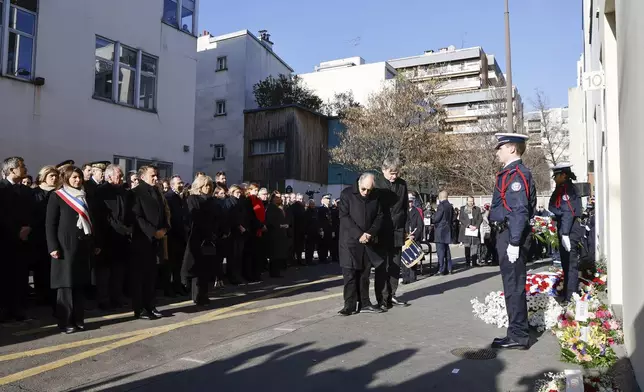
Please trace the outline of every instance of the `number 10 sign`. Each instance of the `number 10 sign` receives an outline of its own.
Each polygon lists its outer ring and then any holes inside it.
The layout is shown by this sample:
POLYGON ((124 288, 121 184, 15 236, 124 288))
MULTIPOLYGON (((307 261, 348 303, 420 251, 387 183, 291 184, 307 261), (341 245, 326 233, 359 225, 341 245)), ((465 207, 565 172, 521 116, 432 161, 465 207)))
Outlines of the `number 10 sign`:
POLYGON ((585 91, 600 90, 605 89, 605 75, 603 71, 596 71, 592 72, 587 72, 583 73, 582 78, 583 90, 585 91))

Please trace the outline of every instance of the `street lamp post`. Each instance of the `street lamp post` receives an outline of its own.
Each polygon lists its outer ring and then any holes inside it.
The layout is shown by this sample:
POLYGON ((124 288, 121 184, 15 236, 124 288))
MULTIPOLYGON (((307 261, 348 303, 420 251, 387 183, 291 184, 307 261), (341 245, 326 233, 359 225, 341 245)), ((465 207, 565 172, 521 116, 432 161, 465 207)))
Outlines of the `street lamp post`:
POLYGON ((512 80, 511 57, 510 32, 509 0, 505 0, 505 33, 506 55, 506 69, 507 75, 506 79, 507 87, 506 97, 507 101, 506 106, 507 113, 506 117, 507 121, 507 133, 514 133, 513 124, 513 93, 512 80))

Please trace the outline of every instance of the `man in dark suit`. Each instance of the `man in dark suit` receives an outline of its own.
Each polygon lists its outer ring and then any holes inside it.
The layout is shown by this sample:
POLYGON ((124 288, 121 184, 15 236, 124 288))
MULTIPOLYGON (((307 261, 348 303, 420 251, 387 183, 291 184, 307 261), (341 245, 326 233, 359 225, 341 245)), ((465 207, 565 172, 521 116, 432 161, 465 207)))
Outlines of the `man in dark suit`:
POLYGON ((95 199, 100 207, 100 219, 96 224, 100 225, 102 235, 100 247, 102 251, 96 259, 97 293, 98 307, 103 310, 107 310, 113 307, 121 307, 125 303, 123 294, 124 274, 128 259, 130 247, 130 239, 132 232, 131 221, 129 213, 129 195, 123 184, 124 176, 120 166, 110 164, 105 171, 105 182, 96 189, 95 199))
POLYGON ((320 233, 320 237, 318 243, 318 258, 320 263, 324 264, 328 263, 328 257, 332 244, 333 229, 332 222, 331 205, 330 207, 331 198, 331 194, 324 194, 322 197, 322 204, 318 209, 318 222, 320 233))
POLYGON ((339 231, 340 227, 339 212, 339 208, 340 198, 334 200, 331 210, 332 224, 332 231, 331 258, 332 262, 339 262, 339 231))
POLYGON ((31 227, 33 216, 33 193, 31 189, 21 184, 21 180, 27 175, 27 170, 22 157, 11 157, 3 160, 2 171, 4 177, 0 182, 0 188, 3 193, 4 202, 0 207, 4 209, 5 215, 3 224, 7 233, 6 244, 3 248, 4 260, 0 282, 0 321, 16 320, 21 321, 25 319, 24 310, 26 303, 28 283, 28 269, 29 255, 28 238, 31 232, 31 227))
POLYGON ((187 242, 188 219, 187 206, 186 202, 183 198, 184 183, 179 175, 174 175, 171 179, 170 183, 171 189, 165 195, 170 211, 171 223, 171 227, 168 233, 168 255, 169 263, 164 274, 165 292, 166 296, 173 296, 176 294, 184 295, 188 293, 181 281, 181 269, 187 242))
POLYGON ((163 316, 154 306, 155 294, 155 284, 157 273, 157 259, 161 253, 161 241, 166 235, 169 228, 169 219, 164 199, 160 189, 157 185, 158 177, 157 169, 152 166, 144 166, 139 169, 140 184, 131 191, 133 196, 132 205, 133 228, 132 241, 132 298, 135 317, 143 319, 156 319, 163 316))
POLYGON ((374 174, 366 173, 360 177, 357 185, 344 189, 341 194, 339 210, 340 224, 340 241, 339 245, 340 259, 344 281, 344 308, 339 311, 340 315, 347 316, 356 313, 356 305, 359 301, 359 312, 366 313, 381 313, 385 310, 371 304, 369 297, 369 274, 372 265, 377 268, 385 261, 374 248, 376 237, 380 229, 383 215, 379 200, 372 192, 374 188, 374 174))
POLYGON ((107 166, 111 164, 109 161, 97 161, 89 163, 91 170, 91 175, 90 179, 84 182, 83 186, 86 192, 88 197, 93 197, 96 192, 98 187, 104 183, 105 177, 105 171, 107 166))
POLYGON ((303 265, 302 253, 304 252, 305 242, 305 231, 306 227, 305 214, 305 207, 303 201, 303 195, 298 193, 295 197, 295 201, 288 207, 289 214, 293 220, 293 243, 294 259, 299 265, 303 265))
POLYGON ((439 272, 444 275, 452 273, 452 262, 451 258, 450 245, 452 241, 451 229, 451 225, 453 218, 453 206, 448 200, 448 195, 446 191, 440 191, 438 198, 439 202, 436 211, 431 217, 431 221, 435 228, 435 235, 434 240, 436 244, 439 264, 439 272))
POLYGON ((408 304, 398 300, 396 296, 401 270, 401 260, 402 248, 406 239, 406 226, 408 207, 408 194, 407 183, 399 175, 401 163, 398 158, 384 160, 382 167, 383 177, 379 177, 376 183, 376 194, 383 210, 383 221, 378 237, 378 245, 386 261, 375 272, 375 285, 376 297, 380 306, 388 309, 394 306, 407 306, 408 304))

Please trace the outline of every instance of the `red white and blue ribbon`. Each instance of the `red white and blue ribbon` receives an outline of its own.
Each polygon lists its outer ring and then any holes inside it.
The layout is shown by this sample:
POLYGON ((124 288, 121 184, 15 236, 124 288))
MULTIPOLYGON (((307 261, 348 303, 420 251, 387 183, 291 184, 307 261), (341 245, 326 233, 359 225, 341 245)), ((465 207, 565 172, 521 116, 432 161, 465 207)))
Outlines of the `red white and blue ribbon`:
POLYGON ((56 193, 66 204, 79 214, 79 218, 86 223, 82 226, 88 227, 91 233, 85 233, 90 235, 93 231, 92 223, 90 219, 87 205, 83 201, 78 198, 73 196, 63 189, 56 190, 56 193))

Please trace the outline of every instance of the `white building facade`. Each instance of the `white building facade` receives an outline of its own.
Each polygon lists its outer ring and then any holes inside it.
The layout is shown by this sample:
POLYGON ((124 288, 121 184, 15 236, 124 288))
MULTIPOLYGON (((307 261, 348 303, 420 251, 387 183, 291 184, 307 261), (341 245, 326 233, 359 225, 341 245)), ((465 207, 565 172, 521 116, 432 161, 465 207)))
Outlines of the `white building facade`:
POLYGON ((125 170, 132 170, 146 164, 158 164, 164 177, 176 172, 187 177, 192 171, 192 159, 196 65, 196 23, 198 12, 198 0, 143 0, 135 2, 120 0, 105 2, 74 0, 59 2, 28 0, 0 1, 0 103, 0 117, 2 121, 0 136, 0 156, 5 157, 17 155, 25 158, 30 174, 36 174, 40 167, 73 158, 78 164, 96 160, 108 160, 120 163, 125 170))
POLYGON ((641 247, 644 239, 639 208, 644 190, 642 175, 644 171, 644 135, 641 131, 642 111, 644 104, 644 76, 641 65, 644 61, 644 53, 637 49, 644 47, 644 1, 583 0, 584 55, 581 82, 583 93, 583 108, 588 147, 587 156, 589 171, 594 177, 597 208, 596 223, 598 258, 605 257, 608 263, 609 280, 608 285, 610 302, 617 313, 623 316, 626 350, 640 386, 644 386, 644 292, 641 287, 644 276, 641 247))
POLYGON ((263 30, 258 38, 247 30, 219 36, 213 36, 206 32, 198 38, 198 49, 196 106, 194 114, 194 136, 195 140, 194 161, 194 171, 203 171, 213 176, 219 171, 226 172, 229 184, 243 182, 244 130, 244 110, 258 108, 253 92, 253 85, 270 76, 277 77, 281 74, 290 75, 294 70, 271 49, 273 45, 268 34, 263 30))
POLYGON ((314 91, 325 103, 333 99, 336 94, 351 92, 355 101, 366 107, 371 95, 382 89, 386 80, 393 79, 397 73, 395 69, 386 62, 366 63, 364 59, 360 57, 341 59, 323 62, 316 66, 314 72, 297 75, 302 79, 305 86, 314 91))
POLYGON ((538 147, 542 148, 548 161, 552 166, 564 162, 570 162, 571 155, 570 150, 569 108, 553 108, 542 111, 528 112, 524 114, 524 129, 530 137, 528 143, 529 147, 538 147))

